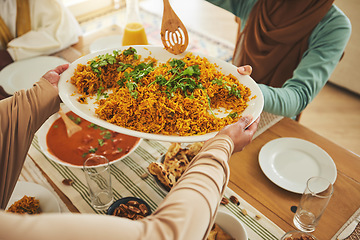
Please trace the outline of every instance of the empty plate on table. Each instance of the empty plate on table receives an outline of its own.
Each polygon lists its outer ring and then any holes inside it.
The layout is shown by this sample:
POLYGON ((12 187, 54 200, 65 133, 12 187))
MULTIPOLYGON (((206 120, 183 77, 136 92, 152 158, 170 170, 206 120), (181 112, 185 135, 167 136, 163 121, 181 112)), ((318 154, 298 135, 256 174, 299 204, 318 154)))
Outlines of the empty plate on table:
POLYGON ((103 37, 96 40, 90 45, 90 51, 91 53, 102 50, 110 48, 117 48, 122 47, 122 35, 111 35, 109 36, 103 37))
POLYGON ((259 154, 259 163, 261 168, 264 173, 273 183, 286 190, 296 193, 302 193, 305 189, 306 183, 309 178, 315 176, 320 176, 325 178, 334 183, 336 179, 337 175, 336 165, 328 153, 316 145, 306 140, 295 138, 279 138, 269 142, 262 147, 259 154))
POLYGON ((24 197, 25 195, 29 197, 35 197, 35 199, 39 200, 40 210, 41 208, 41 213, 56 213, 60 212, 60 206, 56 198, 49 190, 42 186, 38 184, 32 182, 18 181, 6 208, 7 209, 14 203, 24 197))
POLYGON ((69 62, 61 58, 53 56, 40 56, 36 57, 17 61, 10 64, 0 71, 0 84, 8 94, 13 94, 17 91, 24 89, 28 89, 32 87, 45 73, 54 68, 58 66, 69 62))

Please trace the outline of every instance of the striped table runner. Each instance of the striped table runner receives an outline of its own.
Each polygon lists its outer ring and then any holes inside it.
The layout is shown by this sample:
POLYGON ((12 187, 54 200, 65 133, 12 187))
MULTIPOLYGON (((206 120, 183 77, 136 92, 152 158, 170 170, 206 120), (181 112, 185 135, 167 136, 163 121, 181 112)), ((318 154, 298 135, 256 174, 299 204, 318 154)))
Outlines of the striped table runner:
MULTIPOLYGON (((145 200, 154 211, 166 195, 163 191, 157 184, 155 180, 150 174, 146 178, 142 178, 144 174, 148 173, 147 166, 152 162, 157 160, 160 156, 166 152, 170 143, 156 141, 143 139, 140 145, 132 154, 121 161, 111 165, 112 182, 114 197, 115 200, 123 197, 134 196, 145 200)), ((64 193, 81 213, 88 213, 105 214, 105 211, 98 211, 91 206, 90 199, 87 189, 85 177, 84 173, 81 168, 68 167, 56 163, 45 156, 38 143, 38 138, 36 135, 28 153, 30 157, 53 181, 56 186, 64 193), (71 186, 65 185, 61 182, 65 179, 71 179, 75 182, 71 186)), ((280 238, 285 232, 278 227, 235 193, 231 189, 227 188, 224 196, 228 198, 233 195, 237 197, 240 202, 239 206, 230 202, 225 206, 220 206, 223 210, 231 213, 241 220, 244 224, 248 233, 249 239, 264 239, 275 240, 280 238), (243 209, 247 212, 245 215, 243 209)), ((23 172, 30 171, 23 168, 23 172)), ((32 168, 26 164, 26 168, 32 168)), ((274 119, 270 122, 274 123, 274 119)))

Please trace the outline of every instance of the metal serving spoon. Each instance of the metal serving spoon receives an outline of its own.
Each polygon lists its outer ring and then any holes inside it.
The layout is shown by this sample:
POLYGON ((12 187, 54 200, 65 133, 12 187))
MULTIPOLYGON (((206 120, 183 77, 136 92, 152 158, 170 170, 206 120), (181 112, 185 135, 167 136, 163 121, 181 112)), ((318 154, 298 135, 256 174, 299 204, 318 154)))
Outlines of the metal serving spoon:
POLYGON ((161 39, 165 48, 167 51, 176 55, 184 52, 188 45, 188 34, 186 28, 182 22, 173 10, 168 0, 163 0, 164 7, 161 30, 161 39))

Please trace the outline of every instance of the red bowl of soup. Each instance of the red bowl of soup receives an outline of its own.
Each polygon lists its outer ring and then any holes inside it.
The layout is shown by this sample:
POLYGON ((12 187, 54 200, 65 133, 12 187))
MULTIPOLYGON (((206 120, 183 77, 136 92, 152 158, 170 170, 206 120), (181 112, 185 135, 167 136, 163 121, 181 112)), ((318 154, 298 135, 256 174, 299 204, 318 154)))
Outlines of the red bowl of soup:
POLYGON ((84 162, 89 156, 93 154, 105 156, 109 160, 110 164, 117 162, 131 154, 141 143, 141 138, 135 137, 112 131, 96 125, 82 118, 70 111, 66 107, 62 107, 63 110, 69 118, 82 127, 82 130, 74 134, 70 137, 67 136, 65 125, 59 114, 57 113, 51 116, 41 127, 38 132, 40 147, 46 156, 57 163, 68 166, 81 168, 84 162))

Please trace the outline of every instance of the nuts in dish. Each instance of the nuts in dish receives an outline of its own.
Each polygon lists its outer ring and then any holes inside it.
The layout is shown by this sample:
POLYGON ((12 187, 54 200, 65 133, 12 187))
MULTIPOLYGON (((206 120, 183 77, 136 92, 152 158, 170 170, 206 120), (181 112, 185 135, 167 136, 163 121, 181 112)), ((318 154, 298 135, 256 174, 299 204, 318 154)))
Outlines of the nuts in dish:
POLYGON ((233 195, 231 196, 230 197, 230 201, 235 204, 239 206, 240 204, 240 203, 237 197, 233 195))
POLYGON ((282 236, 281 240, 316 240, 318 239, 309 233, 303 232, 296 230, 294 230, 287 233, 283 236, 282 236))
POLYGON ((149 172, 158 179, 167 191, 169 191, 184 172, 191 161, 197 154, 203 146, 203 142, 197 142, 192 144, 187 148, 181 148, 180 143, 172 143, 169 148, 167 152, 164 156, 162 162, 152 162, 148 167, 149 172))
POLYGON ((19 200, 15 202, 8 208, 7 212, 17 213, 22 214, 37 214, 41 213, 40 205, 39 200, 38 200, 34 197, 30 197, 25 195, 19 200))
POLYGON ((151 210, 149 206, 146 202, 141 199, 140 199, 133 197, 127 197, 118 200, 111 205, 108 210, 108 215, 111 215, 121 217, 125 217, 134 220, 138 220, 146 217, 147 216, 151 214, 151 210))
POLYGON ((225 205, 226 205, 230 202, 229 199, 225 198, 227 197, 222 197, 220 204, 225 205))
POLYGON ((296 237, 290 236, 283 239, 285 240, 316 240, 312 237, 307 235, 302 235, 300 236, 296 237))

